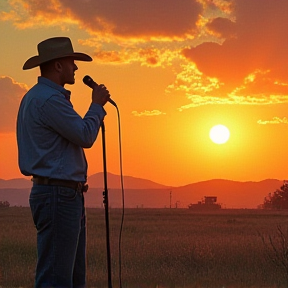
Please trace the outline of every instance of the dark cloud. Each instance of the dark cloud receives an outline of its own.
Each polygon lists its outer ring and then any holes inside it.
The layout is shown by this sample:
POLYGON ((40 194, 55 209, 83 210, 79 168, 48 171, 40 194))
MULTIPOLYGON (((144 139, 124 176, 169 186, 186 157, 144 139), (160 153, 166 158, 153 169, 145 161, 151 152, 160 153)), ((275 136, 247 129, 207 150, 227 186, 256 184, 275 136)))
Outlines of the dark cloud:
POLYGON ((178 1, 156 0, 108 0, 86 1, 81 1, 59 0, 63 7, 67 7, 73 16, 81 22, 81 25, 85 26, 94 31, 108 32, 120 37, 161 37, 165 36, 170 37, 182 37, 191 32, 195 29, 197 20, 202 10, 202 6, 195 0, 184 0, 178 1))
POLYGON ((203 6, 196 0, 166 1, 168 0, 86 0, 77 1, 65 0, 51 0, 43 1, 27 0, 24 2, 13 1, 9 3, 11 10, 7 12, 0 14, 0 19, 13 21, 16 26, 23 29, 28 27, 50 25, 59 25, 65 29, 65 23, 68 25, 73 23, 79 25, 79 27, 87 29, 92 33, 104 36, 110 36, 126 38, 142 38, 149 39, 155 37, 183 37, 196 33, 196 24, 200 14, 203 10, 203 6))
POLYGON ((218 18, 213 19, 210 23, 207 24, 207 27, 212 33, 221 38, 225 38, 227 39, 231 38, 236 37, 236 30, 235 23, 230 20, 230 19, 218 17, 218 18))

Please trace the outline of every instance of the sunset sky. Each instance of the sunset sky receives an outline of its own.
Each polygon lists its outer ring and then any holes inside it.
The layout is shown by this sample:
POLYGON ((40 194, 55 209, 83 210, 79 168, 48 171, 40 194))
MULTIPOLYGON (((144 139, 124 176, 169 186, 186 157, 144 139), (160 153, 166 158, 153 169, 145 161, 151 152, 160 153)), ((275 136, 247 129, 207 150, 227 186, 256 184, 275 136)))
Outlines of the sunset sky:
MULTIPOLYGON (((0 40, 1 44, 0 63, 0 178, 5 179, 23 177, 18 169, 15 124, 19 103, 25 92, 36 83, 39 72, 38 68, 23 72, 22 67, 27 59, 37 54, 37 44, 48 37, 67 36, 71 38, 75 51, 90 54, 94 62, 77 62, 76 85, 64 87, 72 91, 72 100, 75 110, 83 116, 91 102, 91 90, 82 83, 82 77, 89 73, 97 83, 104 83, 110 91, 111 97, 119 106, 122 137, 123 175, 145 178, 163 184, 177 186, 210 179, 225 179, 241 181, 259 181, 269 178, 288 179, 288 52, 288 0, 84 0, 0 0, 0 40), (224 144, 214 144, 209 137, 210 128, 218 124, 226 125, 230 132, 230 139, 224 144)), ((107 167, 109 172, 119 174, 119 155, 117 111, 108 102, 105 107, 107 114, 105 119, 107 150, 107 167)), ((88 175, 103 171, 101 134, 92 148, 86 151, 89 166, 88 175)))

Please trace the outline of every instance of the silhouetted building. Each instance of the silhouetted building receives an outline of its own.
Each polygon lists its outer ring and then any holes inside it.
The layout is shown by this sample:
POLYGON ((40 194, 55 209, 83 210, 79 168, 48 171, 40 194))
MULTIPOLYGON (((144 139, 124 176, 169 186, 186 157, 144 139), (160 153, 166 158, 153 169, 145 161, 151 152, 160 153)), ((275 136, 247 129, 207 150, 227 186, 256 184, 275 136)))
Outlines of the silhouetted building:
POLYGON ((188 207, 189 209, 200 210, 216 210, 221 209, 221 205, 217 203, 217 196, 204 196, 204 199, 196 204, 189 204, 188 207))

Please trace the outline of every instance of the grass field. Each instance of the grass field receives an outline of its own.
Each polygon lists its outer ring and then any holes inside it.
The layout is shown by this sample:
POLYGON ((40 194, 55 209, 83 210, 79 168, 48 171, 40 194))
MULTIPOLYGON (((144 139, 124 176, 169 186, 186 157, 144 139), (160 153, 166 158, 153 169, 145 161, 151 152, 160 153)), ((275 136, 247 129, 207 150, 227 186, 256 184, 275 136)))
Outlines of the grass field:
MULTIPOLYGON (((213 288, 224 287, 242 288, 287 287, 287 273, 284 266, 279 265, 269 239, 270 235, 277 253, 286 253, 281 251, 283 237, 279 239, 276 226, 281 225, 283 231, 287 231, 288 223, 288 212, 278 212, 254 210, 225 210, 207 213, 201 212, 196 212, 186 209, 126 209, 122 239, 122 287, 129 288, 183 287, 190 288, 209 287, 213 288), (261 234, 264 238, 266 245, 262 242, 261 234)), ((36 233, 31 217, 29 208, 2 208, 0 212, 0 288, 17 287, 33 287, 34 272, 36 260, 36 233)), ((104 209, 87 209, 88 221, 87 260, 88 268, 87 277, 88 287, 107 287, 106 243, 104 209)), ((110 209, 110 233, 113 287, 119 287, 118 241, 121 215, 121 210, 110 209)))

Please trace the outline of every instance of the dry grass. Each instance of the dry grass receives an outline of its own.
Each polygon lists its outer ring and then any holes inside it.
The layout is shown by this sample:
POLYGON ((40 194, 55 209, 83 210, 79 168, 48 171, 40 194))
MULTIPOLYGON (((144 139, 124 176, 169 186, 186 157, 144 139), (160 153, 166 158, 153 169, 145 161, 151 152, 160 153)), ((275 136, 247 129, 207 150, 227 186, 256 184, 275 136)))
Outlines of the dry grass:
MULTIPOLYGON (((267 249, 259 235, 275 235, 278 225, 284 227, 288 226, 287 212, 279 212, 248 210, 225 210, 211 213, 197 212, 186 209, 126 209, 122 243, 122 283, 125 288, 179 287, 193 288, 208 287, 214 288, 221 287, 242 288, 287 287, 285 270, 271 261, 267 255, 267 249)), ((0 210, 0 287, 33 287, 34 269, 36 261, 36 232, 33 225, 29 208, 9 208, 0 210)), ((107 287, 106 244, 104 210, 100 209, 88 209, 88 268, 87 275, 88 287, 107 287)), ((118 239, 121 215, 121 211, 116 209, 110 209, 110 231, 112 266, 113 288, 119 287, 118 270, 118 239)))

